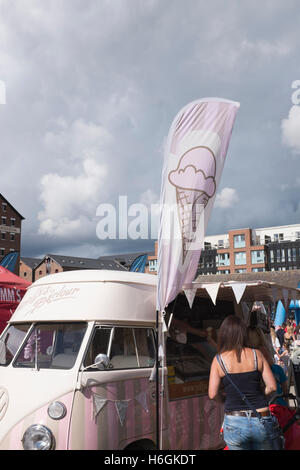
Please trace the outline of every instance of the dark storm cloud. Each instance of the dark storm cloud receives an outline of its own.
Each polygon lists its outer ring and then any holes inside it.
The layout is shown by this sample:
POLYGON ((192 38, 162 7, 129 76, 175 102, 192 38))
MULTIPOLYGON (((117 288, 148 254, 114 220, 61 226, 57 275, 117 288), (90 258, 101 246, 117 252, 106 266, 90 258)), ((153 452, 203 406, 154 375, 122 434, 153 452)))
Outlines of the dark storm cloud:
MULTIPOLYGON (((49 252, 95 256, 102 253, 132 249, 135 242, 131 240, 101 241, 96 236, 96 209, 100 203, 117 203, 119 195, 127 195, 129 203, 144 201, 157 202, 159 197, 164 143, 173 118, 182 106, 200 97, 217 96, 240 101, 241 105, 237 118, 215 206, 208 229, 209 233, 224 233, 227 229, 249 226, 255 227, 299 222, 298 185, 300 163, 291 139, 295 117, 288 121, 290 143, 282 140, 282 120, 288 118, 291 106, 292 82, 300 77, 297 1, 211 1, 150 0, 146 2, 137 0, 71 0, 44 2, 40 0, 18 1, 3 0, 0 4, 0 79, 5 81, 7 90, 7 104, 0 107, 1 143, 1 191, 24 216, 22 248, 25 256, 37 256, 49 252)), ((153 250, 153 241, 141 241, 141 246, 153 250)))

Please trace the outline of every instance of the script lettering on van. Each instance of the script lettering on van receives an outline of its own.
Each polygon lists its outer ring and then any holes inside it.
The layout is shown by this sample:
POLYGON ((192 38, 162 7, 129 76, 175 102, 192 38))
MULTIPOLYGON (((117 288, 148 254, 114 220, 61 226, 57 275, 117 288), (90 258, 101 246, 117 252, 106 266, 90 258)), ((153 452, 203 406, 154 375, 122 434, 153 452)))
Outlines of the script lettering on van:
POLYGON ((19 307, 19 312, 21 309, 28 310, 25 314, 27 316, 31 315, 35 310, 42 307, 53 303, 61 300, 70 299, 75 299, 80 289, 79 287, 69 287, 65 285, 60 286, 42 286, 31 292, 28 292, 25 298, 22 302, 19 307))

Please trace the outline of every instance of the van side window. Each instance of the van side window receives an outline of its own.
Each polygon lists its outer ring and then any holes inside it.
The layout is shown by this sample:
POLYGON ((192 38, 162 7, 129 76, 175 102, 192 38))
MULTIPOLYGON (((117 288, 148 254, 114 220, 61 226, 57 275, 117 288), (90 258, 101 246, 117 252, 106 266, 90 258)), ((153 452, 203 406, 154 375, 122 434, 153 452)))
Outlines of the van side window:
POLYGON ((85 361, 85 366, 94 362, 97 354, 102 353, 106 354, 109 358, 109 369, 121 369, 142 368, 153 367, 155 360, 155 351, 153 330, 150 328, 141 328, 119 327, 106 328, 101 327, 95 331, 92 342, 85 361))

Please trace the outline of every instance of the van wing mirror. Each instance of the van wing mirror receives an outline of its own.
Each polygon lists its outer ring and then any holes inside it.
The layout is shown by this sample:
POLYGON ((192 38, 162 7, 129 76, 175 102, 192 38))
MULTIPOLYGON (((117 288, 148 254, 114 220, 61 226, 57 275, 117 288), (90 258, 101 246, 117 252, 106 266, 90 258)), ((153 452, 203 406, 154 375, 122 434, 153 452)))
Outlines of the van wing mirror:
POLYGON ((110 362, 109 358, 106 354, 102 353, 101 353, 96 356, 95 361, 94 363, 97 368, 97 369, 102 370, 108 369, 110 364, 110 362))

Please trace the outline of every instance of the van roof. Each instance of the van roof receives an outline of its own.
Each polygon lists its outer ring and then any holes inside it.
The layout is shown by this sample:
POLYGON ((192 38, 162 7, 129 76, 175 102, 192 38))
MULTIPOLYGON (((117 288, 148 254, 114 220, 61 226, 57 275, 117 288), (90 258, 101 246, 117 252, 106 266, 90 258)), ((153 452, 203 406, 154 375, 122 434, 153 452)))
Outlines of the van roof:
POLYGON ((76 270, 57 273, 48 275, 41 278, 34 282, 33 287, 44 285, 62 283, 91 282, 116 282, 125 283, 144 284, 156 286, 157 282, 157 276, 152 274, 139 273, 126 271, 110 270, 100 270, 92 269, 90 270, 76 270))
POLYGON ((157 276, 148 274, 123 271, 93 270, 76 270, 48 275, 34 282, 28 289, 24 297, 11 318, 10 322, 39 321, 92 321, 152 324, 156 317, 156 292, 157 276))

